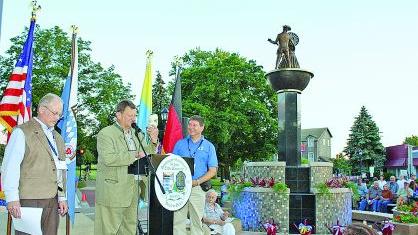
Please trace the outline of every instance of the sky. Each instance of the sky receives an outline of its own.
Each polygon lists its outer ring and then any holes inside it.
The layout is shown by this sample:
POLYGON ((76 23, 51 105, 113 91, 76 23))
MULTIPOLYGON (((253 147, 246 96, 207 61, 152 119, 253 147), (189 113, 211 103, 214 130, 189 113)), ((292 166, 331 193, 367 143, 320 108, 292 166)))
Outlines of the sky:
MULTIPOLYGON (((295 52, 302 68, 316 74, 301 96, 301 116, 302 128, 328 127, 333 135, 332 150, 333 156, 343 150, 355 117, 359 114, 361 106, 365 106, 381 131, 383 146, 400 145, 406 136, 418 135, 418 78, 416 69, 418 64, 418 0, 393 1, 389 0, 355 0, 345 1, 323 0, 294 0, 290 1, 272 0, 165 0, 142 1, 136 0, 37 0, 43 9, 38 13, 37 23, 44 29, 57 25, 71 34, 70 25, 78 25, 80 38, 91 41, 92 58, 106 66, 114 65, 124 81, 131 83, 138 102, 145 72, 145 52, 149 49, 154 51, 153 72, 159 70, 166 81, 171 80, 168 74, 173 57, 185 54, 188 50, 199 47, 203 50, 213 50, 217 48, 237 53, 248 59, 254 59, 267 72, 275 68, 276 48, 266 40, 275 37, 285 23, 301 38, 295 52)), ((20 34, 29 24, 31 10, 29 0, 3 0, 3 15, 1 24, 0 55, 10 46, 10 38, 20 34)))

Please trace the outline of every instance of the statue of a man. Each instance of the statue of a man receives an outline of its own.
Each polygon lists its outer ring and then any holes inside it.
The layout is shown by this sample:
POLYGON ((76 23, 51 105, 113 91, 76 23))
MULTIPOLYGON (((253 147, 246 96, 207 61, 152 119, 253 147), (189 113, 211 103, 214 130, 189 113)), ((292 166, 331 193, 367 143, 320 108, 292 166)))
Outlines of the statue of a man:
POLYGON ((269 42, 278 45, 276 64, 275 67, 276 69, 281 68, 292 68, 299 67, 296 57, 294 53, 295 49, 295 45, 299 42, 295 41, 298 40, 297 35, 293 33, 289 32, 290 30, 291 32, 291 27, 287 25, 283 25, 283 31, 277 35, 276 39, 274 42, 272 39, 268 39, 269 42))

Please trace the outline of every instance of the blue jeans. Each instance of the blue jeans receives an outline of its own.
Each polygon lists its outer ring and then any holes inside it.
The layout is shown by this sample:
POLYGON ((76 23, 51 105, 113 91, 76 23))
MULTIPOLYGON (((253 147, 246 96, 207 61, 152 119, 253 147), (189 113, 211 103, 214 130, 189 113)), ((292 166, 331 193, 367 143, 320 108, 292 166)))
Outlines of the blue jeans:
POLYGON ((380 208, 380 212, 387 213, 387 206, 390 202, 391 204, 391 200, 388 200, 382 199, 379 202, 379 204, 378 208, 380 208))
MULTIPOLYGON (((379 207, 379 200, 374 199, 372 200, 371 201, 371 206, 370 204, 372 211, 378 211, 379 207)), ((364 199, 363 198, 360 202, 359 209, 360 210, 364 211, 364 209, 365 211, 368 204, 368 200, 364 199)))
POLYGON ((379 199, 372 199, 372 205, 371 203, 372 209, 372 211, 377 212, 379 211, 379 199))
POLYGON ((367 206, 367 200, 363 198, 362 198, 360 202, 359 203, 359 210, 364 211, 365 211, 365 210, 367 206))

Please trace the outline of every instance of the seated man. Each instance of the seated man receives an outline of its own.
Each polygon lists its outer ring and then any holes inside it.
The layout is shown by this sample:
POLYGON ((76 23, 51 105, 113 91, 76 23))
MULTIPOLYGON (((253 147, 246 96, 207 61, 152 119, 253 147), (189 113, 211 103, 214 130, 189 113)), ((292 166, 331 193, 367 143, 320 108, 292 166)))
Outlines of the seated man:
POLYGON ((358 193, 360 194, 359 209, 360 210, 365 210, 367 205, 367 196, 368 190, 366 185, 364 184, 363 183, 361 178, 359 178, 357 183, 358 189, 358 193))
POLYGON ((394 198, 397 197, 397 193, 399 189, 399 187, 396 181, 396 177, 395 176, 391 176, 390 178, 389 185, 389 189, 391 190, 394 197, 394 198))
POLYGON ((231 223, 229 223, 231 220, 228 212, 224 212, 220 206, 216 202, 217 196, 217 192, 212 189, 207 192, 206 197, 206 202, 204 210, 203 221, 206 225, 208 225, 211 230, 211 234, 223 234, 227 235, 231 234, 235 234, 235 229, 231 223))
POLYGON ((378 203, 381 198, 381 194, 382 190, 379 187, 379 182, 375 180, 373 186, 370 187, 369 190, 367 198, 367 204, 364 201, 360 202, 360 210, 365 210, 367 205, 368 203, 368 205, 372 206, 372 211, 374 212, 378 211, 379 207, 378 209, 379 204, 378 203))

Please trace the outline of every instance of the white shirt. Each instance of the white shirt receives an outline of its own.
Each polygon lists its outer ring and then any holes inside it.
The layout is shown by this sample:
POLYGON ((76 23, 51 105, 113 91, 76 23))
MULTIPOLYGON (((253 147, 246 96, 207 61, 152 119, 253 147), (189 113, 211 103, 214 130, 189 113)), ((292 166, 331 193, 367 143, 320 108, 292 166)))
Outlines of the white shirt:
MULTIPOLYGON (((6 202, 15 201, 19 201, 19 192, 20 168, 22 162, 24 157, 25 151, 25 137, 24 133, 20 128, 16 128, 12 133, 9 140, 7 145, 6 145, 3 162, 1 169, 2 184, 3 188, 6 198, 6 202)), ((49 140, 55 149, 57 150, 56 142, 53 136, 53 132, 54 128, 49 128, 37 118, 33 118, 39 122, 46 136, 49 140)), ((58 157, 52 149, 51 150, 56 168, 59 169, 58 165, 59 161, 58 157)), ((61 171, 57 170, 57 182, 62 184, 62 178, 61 171)), ((65 196, 61 196, 57 199, 61 201, 67 200, 65 196)))
POLYGON ((382 191, 383 190, 383 186, 387 184, 387 183, 384 179, 383 181, 379 180, 378 183, 379 183, 379 187, 382 191))
POLYGON ((402 180, 397 180, 397 183, 399 187, 399 189, 404 188, 404 182, 408 182, 404 179, 402 180))

